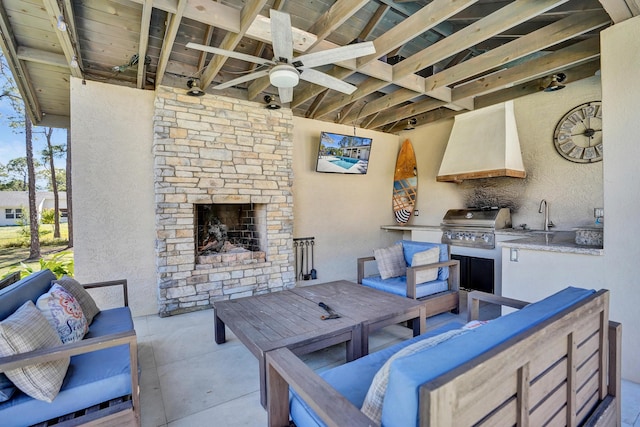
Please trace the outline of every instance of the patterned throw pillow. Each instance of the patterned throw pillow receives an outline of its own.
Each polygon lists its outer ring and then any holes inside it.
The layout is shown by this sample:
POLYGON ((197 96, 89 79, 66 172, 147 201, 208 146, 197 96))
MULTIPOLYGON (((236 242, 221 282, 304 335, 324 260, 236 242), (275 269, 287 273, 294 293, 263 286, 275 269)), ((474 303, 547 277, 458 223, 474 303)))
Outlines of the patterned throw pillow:
POLYGON ((78 301, 68 292, 58 284, 53 284, 49 291, 39 297, 36 303, 37 307, 58 334, 63 344, 80 341, 88 331, 88 324, 81 307, 78 301))
MULTIPOLYGON (((35 306, 32 301, 28 301, 10 316, 0 323, 0 356, 10 356, 40 349, 58 346, 62 344, 60 338, 42 314, 35 306)), ((6 376, 21 390, 28 395, 36 399, 51 402, 57 395, 62 384, 71 359, 67 357, 48 362, 31 365, 5 372, 6 376)))
POLYGON ((418 341, 400 350, 390 357, 379 370, 374 377, 361 408, 362 412, 378 424, 381 424, 383 402, 388 384, 391 363, 399 358, 411 355, 435 346, 456 336, 468 332, 468 330, 458 329, 454 329, 435 336, 418 341))
POLYGON ((406 274, 406 265, 403 254, 403 249, 401 243, 397 243, 394 245, 387 248, 374 249, 374 255, 379 272, 383 280, 390 278, 402 276, 406 274))
POLYGON ((87 291, 79 282, 72 278, 66 275, 59 279, 52 282, 57 283, 74 296, 76 300, 80 303, 80 305, 89 325, 92 323, 93 319, 100 311, 93 299, 87 291))
MULTIPOLYGON (((415 253, 412 258, 411 267, 414 267, 431 264, 439 262, 440 250, 438 246, 425 251, 415 253)), ((419 284, 435 280, 438 276, 438 268, 434 268, 416 272, 416 284, 419 284)))

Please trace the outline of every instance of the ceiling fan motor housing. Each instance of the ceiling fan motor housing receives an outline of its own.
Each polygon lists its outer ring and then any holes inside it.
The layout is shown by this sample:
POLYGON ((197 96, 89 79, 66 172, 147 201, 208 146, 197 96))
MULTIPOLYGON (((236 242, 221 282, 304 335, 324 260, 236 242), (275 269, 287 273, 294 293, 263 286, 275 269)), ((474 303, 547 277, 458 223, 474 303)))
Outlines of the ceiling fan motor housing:
POLYGON ((280 88, 290 88, 294 87, 298 84, 299 80, 299 73, 293 65, 287 64, 279 64, 274 67, 270 70, 269 75, 270 83, 274 86, 280 88))

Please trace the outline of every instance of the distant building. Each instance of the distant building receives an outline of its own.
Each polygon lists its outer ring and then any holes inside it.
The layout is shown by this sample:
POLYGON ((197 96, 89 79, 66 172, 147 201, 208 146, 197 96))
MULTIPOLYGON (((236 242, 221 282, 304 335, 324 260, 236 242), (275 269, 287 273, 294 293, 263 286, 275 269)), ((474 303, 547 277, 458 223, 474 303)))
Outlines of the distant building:
MULTIPOLYGON (((23 217, 28 215, 28 207, 29 205, 28 192, 22 191, 0 191, 0 226, 12 226, 17 225, 17 221, 23 217)), ((54 197, 53 192, 36 192, 36 205, 38 212, 38 217, 40 220, 43 209, 54 209, 54 197)), ((61 214, 61 221, 66 221, 67 213, 66 192, 59 192, 59 207, 61 214)))

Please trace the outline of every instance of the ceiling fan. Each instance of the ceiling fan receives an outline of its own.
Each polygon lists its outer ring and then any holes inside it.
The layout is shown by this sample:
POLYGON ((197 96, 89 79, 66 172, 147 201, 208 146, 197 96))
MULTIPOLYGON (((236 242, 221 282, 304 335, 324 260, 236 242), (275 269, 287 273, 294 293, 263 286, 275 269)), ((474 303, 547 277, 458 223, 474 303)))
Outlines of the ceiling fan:
POLYGON ((333 63, 368 55, 376 53, 373 42, 361 42, 340 47, 293 57, 293 40, 291 23, 289 14, 275 10, 270 10, 271 29, 274 58, 270 60, 247 54, 189 42, 186 47, 260 64, 264 67, 248 74, 215 86, 214 89, 223 89, 266 76, 268 76, 272 85, 278 88, 280 103, 290 103, 293 98, 293 88, 298 84, 300 79, 344 93, 349 94, 353 93, 357 87, 312 68, 333 63))

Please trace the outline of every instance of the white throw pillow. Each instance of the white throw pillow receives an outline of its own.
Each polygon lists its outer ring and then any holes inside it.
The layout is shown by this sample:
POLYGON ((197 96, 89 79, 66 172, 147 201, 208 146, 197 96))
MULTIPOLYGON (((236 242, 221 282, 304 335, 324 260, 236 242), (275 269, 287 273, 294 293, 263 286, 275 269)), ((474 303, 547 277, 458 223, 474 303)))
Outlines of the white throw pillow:
MULTIPOLYGON (((431 264, 438 263, 440 255, 440 247, 435 247, 425 251, 415 253, 412 258, 411 267, 414 267, 431 264)), ((438 276, 438 267, 424 270, 416 272, 416 284, 419 284, 435 280, 438 276)))
MULTIPOLYGON (((0 356, 11 356, 40 349, 58 346, 62 344, 60 338, 42 314, 35 306, 32 301, 28 301, 11 315, 0 323, 0 356)), ((70 361, 69 357, 54 360, 54 361, 30 365, 5 372, 6 376, 21 390, 28 395, 36 399, 50 402, 57 396, 67 371, 70 361)))
POLYGON ((89 325, 92 323, 93 319, 100 311, 92 297, 83 286, 83 285, 71 277, 65 275, 61 278, 52 282, 60 285, 68 292, 73 295, 80 305, 89 325))
POLYGON ((383 280, 390 278, 402 276, 406 274, 406 264, 404 259, 403 248, 399 242, 394 245, 387 248, 374 249, 374 255, 379 272, 383 280))
POLYGON ((88 330, 88 323, 84 315, 79 302, 68 292, 61 286, 57 284, 53 284, 49 291, 38 298, 36 305, 50 324, 58 334, 63 344, 81 341, 88 330))
POLYGON ((454 329, 435 336, 418 341, 400 350, 390 357, 379 370, 374 377, 361 408, 362 412, 379 425, 381 424, 383 403, 389 379, 391 363, 399 358, 414 354, 428 348, 433 347, 458 335, 468 332, 468 330, 458 329, 454 329))

